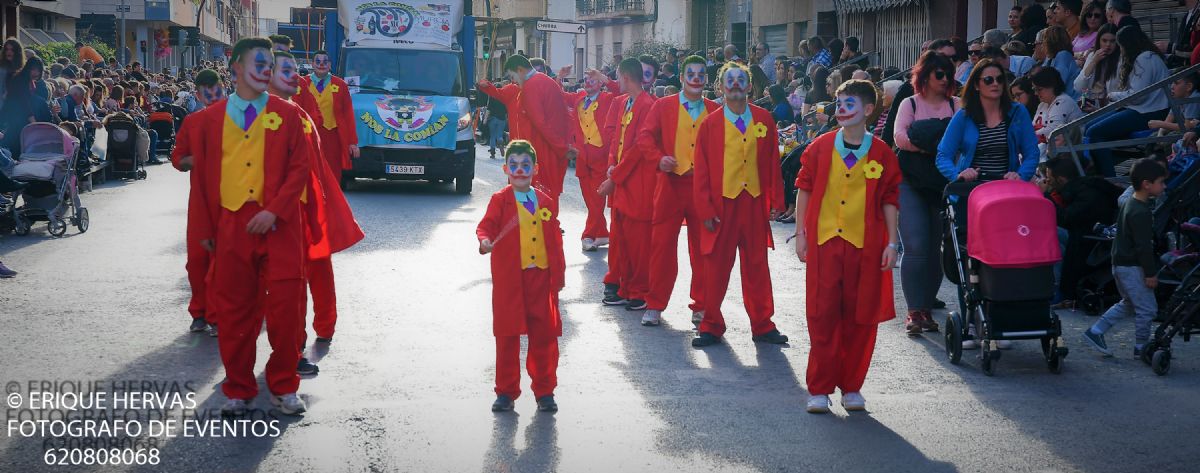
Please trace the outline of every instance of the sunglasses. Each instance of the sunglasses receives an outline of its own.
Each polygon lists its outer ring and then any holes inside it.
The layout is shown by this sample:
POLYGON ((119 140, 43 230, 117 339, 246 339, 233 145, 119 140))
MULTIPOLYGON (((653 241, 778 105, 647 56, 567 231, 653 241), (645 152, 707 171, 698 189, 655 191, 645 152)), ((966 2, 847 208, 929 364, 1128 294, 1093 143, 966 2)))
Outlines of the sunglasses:
POLYGON ((934 78, 938 80, 942 80, 946 79, 947 75, 947 73, 943 71, 939 70, 934 72, 934 78))
POLYGON ((980 50, 971 50, 969 51, 968 52, 969 56, 978 56, 982 54, 982 51, 980 50))
POLYGON ((998 82, 1003 82, 1003 76, 983 76, 981 79, 984 85, 988 85, 988 86, 996 84, 998 82))
POLYGON ((1102 13, 1097 12, 1089 14, 1085 17, 1090 18, 1095 18, 1102 19, 1106 16, 1102 13))

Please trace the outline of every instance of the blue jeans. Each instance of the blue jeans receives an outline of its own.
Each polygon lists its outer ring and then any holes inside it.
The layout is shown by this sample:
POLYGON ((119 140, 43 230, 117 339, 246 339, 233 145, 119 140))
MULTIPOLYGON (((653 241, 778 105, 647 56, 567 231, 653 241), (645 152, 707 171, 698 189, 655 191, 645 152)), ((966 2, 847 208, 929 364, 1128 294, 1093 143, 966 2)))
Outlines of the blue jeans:
POLYGON ((1149 341, 1152 321, 1157 313, 1157 303, 1154 291, 1145 285, 1145 275, 1141 267, 1135 266, 1114 266, 1112 270, 1116 285, 1122 297, 1120 301, 1103 314, 1099 320, 1093 325, 1092 330, 1101 334, 1105 333, 1121 319, 1130 315, 1134 315, 1135 325, 1135 338, 1136 346, 1140 347, 1149 341))
POLYGON ((157 150, 158 134, 156 130, 150 129, 146 129, 149 139, 149 146, 148 159, 152 162, 157 160, 157 150))
MULTIPOLYGON (((1168 109, 1147 113, 1140 113, 1128 108, 1122 108, 1090 125, 1084 133, 1086 143, 1100 143, 1125 139, 1132 133, 1148 129, 1147 123, 1151 120, 1163 120, 1168 113, 1168 109)), ((1111 149, 1096 149, 1089 152, 1097 171, 1104 177, 1115 177, 1115 164, 1111 149)))
POLYGON ((489 117, 487 123, 489 135, 488 140, 489 150, 494 152, 498 144, 502 146, 504 142, 503 137, 507 122, 504 120, 493 117, 489 117))
POLYGON ((940 216, 941 206, 940 202, 916 191, 903 181, 900 185, 900 206, 899 231, 904 247, 904 254, 900 268, 902 290, 909 310, 932 310, 943 276, 941 261, 941 241, 944 224, 940 216))

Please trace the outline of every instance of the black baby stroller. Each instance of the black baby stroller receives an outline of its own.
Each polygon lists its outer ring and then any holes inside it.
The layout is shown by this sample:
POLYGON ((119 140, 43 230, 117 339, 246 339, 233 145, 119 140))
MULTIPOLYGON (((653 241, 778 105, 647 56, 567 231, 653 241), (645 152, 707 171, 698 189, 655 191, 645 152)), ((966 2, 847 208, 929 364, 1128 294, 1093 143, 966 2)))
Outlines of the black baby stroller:
POLYGON ((137 143, 140 129, 134 121, 125 116, 119 114, 108 118, 105 125, 108 135, 107 158, 110 163, 108 170, 114 177, 139 180, 147 177, 144 164, 137 154, 137 143))
POLYGON ((1061 338, 1061 323, 1049 306, 1055 290, 1053 267, 1061 258, 1054 205, 1032 184, 1021 181, 1000 180, 982 183, 957 181, 947 185, 944 192, 946 229, 944 260, 953 263, 953 268, 947 267, 946 275, 958 286, 959 307, 963 314, 951 312, 947 316, 945 334, 946 352, 952 364, 960 362, 963 348, 962 342, 973 337, 978 340, 982 370, 990 376, 1001 354, 995 342, 999 340, 1039 339, 1050 372, 1061 373, 1063 357, 1069 353, 1061 338), (963 232, 963 216, 957 214, 965 207, 968 230, 963 232))
POLYGON ((29 235, 33 222, 48 221, 48 232, 57 238, 65 235, 68 223, 77 227, 80 233, 86 232, 90 223, 87 209, 80 202, 76 169, 79 141, 53 123, 32 123, 23 128, 21 134, 22 153, 20 162, 13 168, 13 179, 27 184, 20 196, 24 204, 12 211, 14 232, 19 235, 29 235))
POLYGON ((153 105, 155 111, 150 114, 147 119, 148 127, 156 132, 158 136, 156 150, 150 150, 156 153, 170 154, 175 146, 175 135, 181 124, 186 112, 182 107, 169 103, 160 102, 153 105))
POLYGON ((1158 274, 1159 286, 1157 291, 1159 311, 1154 321, 1159 324, 1150 341, 1143 347, 1141 358, 1160 376, 1168 373, 1172 356, 1172 340, 1177 335, 1182 335, 1184 342, 1190 341, 1191 335, 1200 334, 1200 218, 1192 218, 1189 222, 1179 224, 1179 238, 1188 242, 1185 248, 1167 253, 1161 258, 1163 265, 1158 274))

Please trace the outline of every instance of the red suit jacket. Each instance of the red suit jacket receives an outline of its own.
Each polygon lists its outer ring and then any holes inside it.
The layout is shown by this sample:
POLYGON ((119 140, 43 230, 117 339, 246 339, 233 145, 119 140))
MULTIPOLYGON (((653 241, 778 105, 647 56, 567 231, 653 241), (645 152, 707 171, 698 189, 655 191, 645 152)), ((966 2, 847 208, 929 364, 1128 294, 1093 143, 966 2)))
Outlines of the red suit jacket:
MULTIPOLYGON (((637 143, 648 159, 653 159, 656 167, 659 160, 664 156, 675 156, 676 132, 679 116, 679 94, 674 94, 655 101, 638 134, 637 143)), ((706 109, 711 115, 714 111, 719 110, 721 106, 712 100, 702 99, 706 109)))
MULTIPOLYGON (((856 323, 863 324, 879 323, 895 317, 892 270, 880 271, 879 265, 888 240, 888 233, 882 210, 884 204, 898 205, 899 185, 902 178, 897 158, 888 145, 878 138, 872 136, 873 142, 865 160, 860 160, 860 165, 873 160, 881 164, 883 169, 880 179, 867 179, 864 242, 859 279, 853 287, 859 288, 857 311, 854 315, 856 323)), ((810 255, 819 250, 817 243, 819 212, 828 181, 836 132, 829 132, 815 139, 807 148, 801 157, 802 167, 796 181, 797 190, 810 192, 804 225, 810 255)), ((817 258, 810 256, 807 263, 806 294, 811 300, 817 300, 816 283, 821 277, 821 268, 816 264, 817 258)))
MULTIPOLYGON (((725 137, 725 119, 723 107, 706 116, 700 126, 695 157, 694 196, 698 214, 704 222, 723 214, 724 202, 723 192, 725 137)), ((758 200, 762 203, 762 225, 769 225, 771 208, 782 212, 785 208, 781 172, 779 167, 780 159, 777 130, 774 120, 767 110, 749 104, 753 122, 767 125, 766 136, 757 138, 757 161, 761 192, 758 200)), ((701 242, 702 254, 710 254, 722 226, 718 224, 716 232, 706 230, 701 232, 701 242)), ((773 240, 768 227, 766 245, 773 248, 773 240)))
MULTIPOLYGON (((267 111, 279 114, 282 122, 276 130, 265 130, 263 208, 277 215, 276 228, 268 233, 269 260, 273 262, 268 279, 303 278, 303 264, 309 253, 308 246, 311 229, 305 227, 300 198, 302 192, 312 183, 313 161, 318 158, 304 132, 307 116, 298 106, 271 95, 266 105, 267 111)), ((225 117, 226 101, 222 100, 193 115, 185 124, 195 136, 208 138, 192 140, 190 144, 195 163, 191 193, 189 208, 189 226, 194 226, 194 239, 215 239, 221 213, 220 192, 223 130, 225 117)), ((318 199, 310 197, 310 202, 318 199)))
MULTIPOLYGON (((477 228, 477 239, 489 239, 495 244, 491 256, 491 270, 493 286, 493 328, 495 337, 527 334, 525 306, 520 263, 521 253, 516 199, 511 186, 506 186, 492 196, 484 216, 477 228)), ((551 313, 556 331, 555 336, 561 336, 561 323, 557 302, 557 293, 563 287, 565 278, 565 261, 559 221, 559 211, 557 201, 539 189, 534 188, 539 207, 551 210, 551 218, 545 222, 543 229, 550 273, 551 303, 551 313)))
MULTIPOLYGON (((338 180, 326 160, 322 156, 319 134, 314 132, 308 135, 312 153, 310 182, 307 191, 307 201, 303 206, 308 239, 308 258, 313 259, 326 258, 355 244, 363 239, 365 235, 356 221, 338 180)), ((313 122, 313 127, 318 126, 313 122)))
POLYGON ((563 92, 572 125, 570 142, 579 152, 576 161, 576 177, 587 177, 602 178, 606 176, 608 164, 608 153, 611 143, 604 131, 611 103, 614 97, 612 93, 600 91, 597 98, 597 108, 593 115, 603 141, 603 146, 597 148, 587 144, 577 114, 577 106, 587 98, 587 93, 581 89, 573 93, 563 92))
MULTIPOLYGON (((357 145, 356 119, 348 85, 342 78, 330 74, 327 87, 337 86, 338 90, 333 94, 333 108, 336 115, 337 126, 335 130, 342 146, 357 145)), ((301 78, 299 92, 292 99, 313 117, 318 128, 323 130, 320 111, 315 96, 307 89, 315 76, 301 78)), ((349 169, 353 167, 347 150, 342 150, 343 162, 343 169, 349 169)))
POLYGON ((612 207, 624 213, 628 217, 636 220, 651 221, 653 214, 652 202, 656 184, 656 176, 658 161, 662 156, 647 156, 637 144, 637 135, 648 115, 654 101, 648 93, 640 93, 632 106, 633 118, 626 128, 620 162, 617 161, 617 151, 620 146, 621 119, 625 112, 625 106, 628 96, 620 95, 613 99, 606 122, 606 138, 611 143, 608 164, 615 167, 610 177, 616 186, 612 196, 612 207))
POLYGON ((489 82, 478 90, 503 103, 508 113, 508 118, 507 123, 510 136, 516 140, 518 136, 522 136, 518 130, 520 118, 515 112, 519 106, 519 99, 521 92, 521 88, 513 83, 500 88, 497 88, 489 82))

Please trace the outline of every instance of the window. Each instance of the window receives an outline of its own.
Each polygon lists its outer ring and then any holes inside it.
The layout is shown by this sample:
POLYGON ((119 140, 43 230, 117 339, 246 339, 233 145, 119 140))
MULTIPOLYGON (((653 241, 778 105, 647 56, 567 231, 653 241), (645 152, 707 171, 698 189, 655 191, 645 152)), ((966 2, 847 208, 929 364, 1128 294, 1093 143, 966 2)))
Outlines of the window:
POLYGON ((614 42, 612 48, 613 46, 613 57, 615 58, 618 56, 622 56, 623 50, 623 46, 621 42, 614 42))

